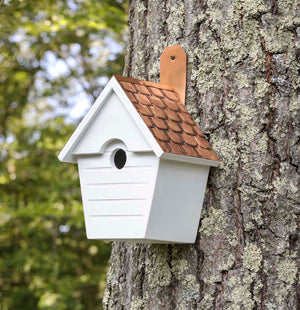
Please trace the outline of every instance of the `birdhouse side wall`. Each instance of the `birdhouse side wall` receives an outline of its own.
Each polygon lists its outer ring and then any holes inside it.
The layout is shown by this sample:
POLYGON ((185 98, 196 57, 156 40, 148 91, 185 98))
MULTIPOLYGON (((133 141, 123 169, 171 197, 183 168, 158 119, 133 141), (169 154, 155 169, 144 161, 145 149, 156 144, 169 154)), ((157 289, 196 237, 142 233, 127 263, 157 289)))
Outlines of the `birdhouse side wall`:
POLYGON ((146 234, 147 239, 170 243, 174 242, 193 243, 195 240, 199 223, 204 196, 206 187, 209 170, 209 166, 205 166, 168 160, 160 160, 159 168, 152 206, 147 229, 146 234))
POLYGON ((159 160, 152 152, 143 153, 135 153, 126 150, 127 160, 123 169, 117 169, 113 163, 113 158, 114 150, 106 151, 101 155, 87 157, 83 156, 78 157, 78 162, 83 203, 87 235, 89 239, 140 239, 144 238, 153 195, 159 160))

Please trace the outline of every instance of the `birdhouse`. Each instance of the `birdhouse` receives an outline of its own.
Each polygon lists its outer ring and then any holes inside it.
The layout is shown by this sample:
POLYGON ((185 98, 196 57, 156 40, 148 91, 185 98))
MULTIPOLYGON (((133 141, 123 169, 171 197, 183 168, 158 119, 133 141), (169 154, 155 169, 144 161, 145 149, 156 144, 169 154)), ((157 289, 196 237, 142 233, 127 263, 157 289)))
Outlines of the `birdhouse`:
POLYGON ((193 243, 196 237, 210 165, 217 166, 219 162, 218 157, 205 137, 184 106, 186 81, 186 55, 180 45, 166 48, 161 57, 161 69, 160 84, 121 76, 113 76, 74 132, 58 156, 61 161, 78 164, 87 235, 88 239, 98 239, 161 243, 193 243))

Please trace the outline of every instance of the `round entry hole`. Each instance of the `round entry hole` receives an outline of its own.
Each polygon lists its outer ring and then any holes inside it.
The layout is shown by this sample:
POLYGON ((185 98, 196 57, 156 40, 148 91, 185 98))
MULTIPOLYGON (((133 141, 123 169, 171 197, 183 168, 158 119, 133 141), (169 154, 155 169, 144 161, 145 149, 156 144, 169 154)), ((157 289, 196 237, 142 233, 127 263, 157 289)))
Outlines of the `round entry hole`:
POLYGON ((117 150, 114 156, 113 161, 114 159, 114 164, 117 169, 121 169, 125 166, 127 158, 126 153, 124 150, 120 149, 118 150, 117 150))

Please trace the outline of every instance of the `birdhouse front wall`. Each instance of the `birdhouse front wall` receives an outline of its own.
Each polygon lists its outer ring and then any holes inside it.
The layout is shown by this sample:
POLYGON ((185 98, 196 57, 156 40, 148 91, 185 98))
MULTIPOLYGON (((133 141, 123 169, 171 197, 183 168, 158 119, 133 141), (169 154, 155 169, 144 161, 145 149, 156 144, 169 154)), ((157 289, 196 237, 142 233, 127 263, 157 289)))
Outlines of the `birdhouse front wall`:
MULTIPOLYGON (((124 142, 129 150, 134 152, 141 151, 152 151, 152 149, 147 142, 144 136, 132 118, 126 107, 121 101, 119 97, 115 92, 111 91, 104 101, 99 106, 98 110, 94 114, 85 130, 81 135, 80 139, 72 151, 73 156, 87 154, 95 154, 102 153, 108 143, 117 139, 118 139, 124 142)), ((96 101, 93 105, 97 105, 96 101)))
POLYGON ((110 143, 103 153, 93 156, 78 156, 78 162, 80 179, 87 235, 91 239, 140 239, 144 238, 152 200, 153 196, 159 160, 152 152, 132 152, 128 150, 125 144, 117 141, 110 143), (126 154, 126 162, 123 168, 119 169, 114 165, 114 157, 117 150, 124 150, 126 154))

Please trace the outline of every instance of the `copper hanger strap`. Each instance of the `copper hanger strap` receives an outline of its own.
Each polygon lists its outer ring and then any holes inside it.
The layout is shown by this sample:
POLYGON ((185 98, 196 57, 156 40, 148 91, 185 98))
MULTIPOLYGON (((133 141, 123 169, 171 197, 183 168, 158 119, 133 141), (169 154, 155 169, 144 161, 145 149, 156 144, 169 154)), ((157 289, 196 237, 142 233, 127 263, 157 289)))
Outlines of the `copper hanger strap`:
POLYGON ((179 96, 183 105, 185 105, 186 85, 186 72, 187 66, 186 68, 187 57, 185 52, 180 45, 169 46, 165 49, 160 58, 160 84, 169 86, 175 89, 179 96))

